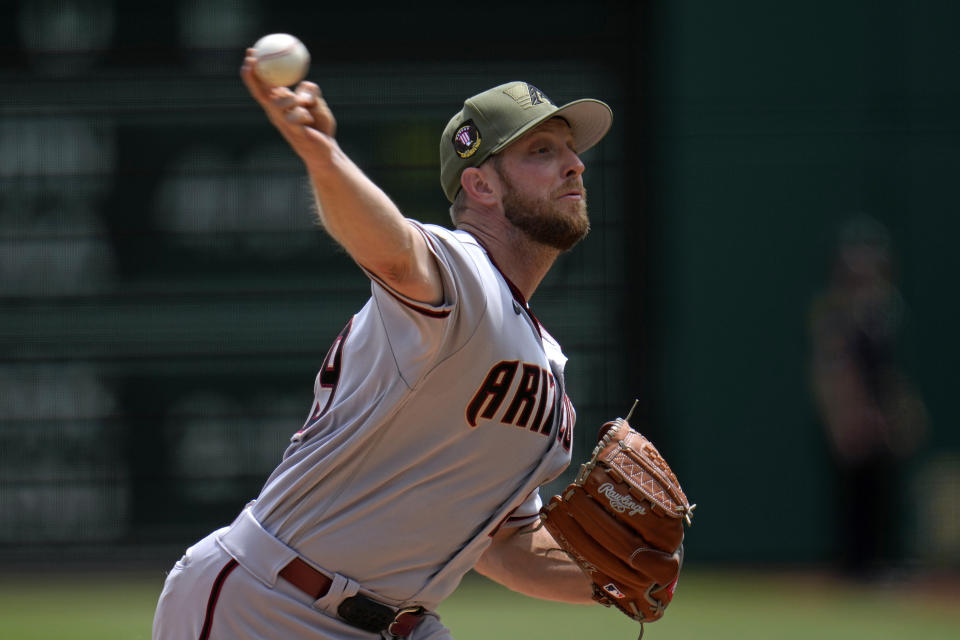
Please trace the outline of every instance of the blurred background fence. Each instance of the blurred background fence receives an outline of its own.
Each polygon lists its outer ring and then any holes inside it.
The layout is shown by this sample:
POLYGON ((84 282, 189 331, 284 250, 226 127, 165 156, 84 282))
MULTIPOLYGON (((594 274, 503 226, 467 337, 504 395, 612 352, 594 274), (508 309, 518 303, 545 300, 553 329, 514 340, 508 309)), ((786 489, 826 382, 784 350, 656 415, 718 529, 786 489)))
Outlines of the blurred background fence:
POLYGON ((370 292, 363 274, 316 228, 302 168, 245 92, 237 74, 244 48, 265 32, 297 33, 314 55, 311 73, 338 116, 340 144, 410 217, 447 225, 446 202, 439 188, 437 142, 443 126, 465 97, 502 81, 527 79, 557 102, 588 95, 607 100, 616 112, 612 134, 585 156, 594 230, 587 241, 560 261, 531 304, 569 354, 568 387, 579 412, 575 460, 587 455, 599 423, 641 400, 637 423, 665 451, 700 509, 687 546, 689 563, 825 564, 839 557, 837 465, 817 388, 817 304, 835 276, 839 233, 864 220, 890 259, 885 286, 896 301, 882 355, 918 407, 897 446, 910 453, 886 466, 891 534, 883 547, 889 558, 931 568, 960 566, 960 434, 955 393, 958 303, 949 283, 959 273, 957 179, 960 164, 960 50, 954 37, 960 6, 949 2, 720 3, 703 1, 456 5, 273 3, 255 0, 186 0, 155 5, 104 0, 25 0, 0 10, 0 565, 68 558, 171 563, 182 546, 228 520, 256 493, 310 406, 313 377, 329 344, 370 292), (727 509, 738 503, 769 532, 759 541, 727 509))

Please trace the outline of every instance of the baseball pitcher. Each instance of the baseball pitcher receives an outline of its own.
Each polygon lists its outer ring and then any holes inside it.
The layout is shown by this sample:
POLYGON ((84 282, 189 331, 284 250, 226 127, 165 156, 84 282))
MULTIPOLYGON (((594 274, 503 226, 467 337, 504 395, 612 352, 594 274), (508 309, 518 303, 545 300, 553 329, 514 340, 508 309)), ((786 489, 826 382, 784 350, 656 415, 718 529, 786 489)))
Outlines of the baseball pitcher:
MULTIPOLYGON (((660 550, 653 539, 624 563, 602 533, 587 532, 594 542, 589 553, 573 545, 580 507, 640 503, 649 498, 631 494, 630 474, 578 501, 559 519, 561 496, 545 509, 537 488, 557 477, 570 462, 575 410, 565 391, 564 354, 527 303, 557 257, 581 240, 589 229, 580 153, 599 142, 611 125, 612 113, 605 103, 585 98, 559 107, 537 88, 524 82, 505 83, 467 99, 440 136, 441 184, 451 204, 452 230, 407 219, 338 146, 334 115, 315 84, 303 81, 295 90, 267 86, 255 73, 256 59, 248 54, 241 73, 248 90, 306 166, 324 229, 346 249, 371 282, 371 297, 334 339, 315 379, 313 404, 263 489, 232 522, 191 546, 168 574, 152 627, 154 640, 298 639, 371 640, 378 638, 451 639, 435 610, 471 568, 523 594, 567 602, 616 604, 640 622, 658 619, 671 596, 680 564, 680 543, 674 525, 684 513, 686 498, 650 505, 648 521, 671 531, 660 550), (597 551, 609 547, 617 572, 599 561, 597 551)), ((643 527, 610 516, 610 525, 630 532, 621 545, 641 545, 643 527)), ((628 441, 629 424, 607 439, 628 441)), ((617 462, 596 461, 596 469, 614 469, 617 462)))

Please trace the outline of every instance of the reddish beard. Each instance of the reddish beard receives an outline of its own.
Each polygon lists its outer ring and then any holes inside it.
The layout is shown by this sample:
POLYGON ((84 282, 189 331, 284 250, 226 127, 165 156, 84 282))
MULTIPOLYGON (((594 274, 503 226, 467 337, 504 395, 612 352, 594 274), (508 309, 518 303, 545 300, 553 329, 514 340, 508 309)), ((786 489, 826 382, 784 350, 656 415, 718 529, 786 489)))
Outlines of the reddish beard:
POLYGON ((587 215, 586 189, 575 180, 569 181, 548 198, 529 196, 520 193, 506 175, 501 173, 500 177, 505 187, 503 202, 505 217, 532 240, 564 252, 569 250, 588 234, 590 227, 589 219, 587 215), (579 201, 566 201, 557 199, 563 194, 577 189, 583 195, 579 201))

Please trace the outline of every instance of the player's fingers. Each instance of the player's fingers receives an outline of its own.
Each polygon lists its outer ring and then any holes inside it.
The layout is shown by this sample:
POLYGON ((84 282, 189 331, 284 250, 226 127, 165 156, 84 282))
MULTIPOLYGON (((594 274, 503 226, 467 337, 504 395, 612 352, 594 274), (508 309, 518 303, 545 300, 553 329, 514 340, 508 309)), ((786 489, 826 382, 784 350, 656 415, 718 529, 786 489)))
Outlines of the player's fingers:
POLYGON ((286 87, 273 87, 269 93, 269 102, 272 107, 281 111, 288 111, 294 107, 301 106, 296 95, 286 87))
MULTIPOLYGON (((315 122, 315 128, 329 136, 334 137, 336 133, 337 123, 332 111, 327 103, 323 98, 322 93, 319 88, 314 85, 309 89, 314 97, 313 104, 310 108, 311 114, 315 122)), ((305 84, 313 84, 311 83, 302 83, 305 84)))
MULTIPOLYGON (((311 103, 315 102, 317 97, 320 93, 318 85, 312 82, 304 81, 298 84, 296 88, 296 94, 302 101, 311 103)), ((304 104, 303 106, 308 106, 304 104)))
POLYGON ((330 113, 326 128, 317 127, 315 113, 317 96, 320 90, 312 83, 302 83, 298 88, 302 95, 298 96, 287 87, 272 87, 263 82, 256 73, 256 58, 252 55, 253 51, 249 48, 241 70, 242 78, 250 93, 261 105, 269 119, 294 149, 306 159, 310 149, 303 146, 305 142, 323 142, 323 134, 331 135, 333 127, 329 126, 333 119, 330 113))
POLYGON ((267 100, 270 88, 264 84, 257 75, 255 71, 257 62, 256 58, 251 54, 252 50, 248 49, 241 68, 241 77, 245 85, 252 96, 256 100, 262 104, 267 100))
MULTIPOLYGON (((288 109, 296 103, 294 93, 286 87, 274 87, 263 81, 256 72, 257 60, 253 55, 247 55, 241 68, 241 76, 254 98, 264 105, 268 102, 281 109, 288 109)), ((248 52, 253 51, 249 48, 248 52)))
POLYGON ((297 88, 295 94, 295 106, 302 108, 310 112, 312 118, 312 112, 316 104, 316 95, 315 84, 312 88, 303 86, 306 83, 301 83, 297 88))
POLYGON ((314 123, 314 119, 308 110, 302 107, 297 106, 284 113, 284 119, 290 123, 300 125, 311 125, 314 123))

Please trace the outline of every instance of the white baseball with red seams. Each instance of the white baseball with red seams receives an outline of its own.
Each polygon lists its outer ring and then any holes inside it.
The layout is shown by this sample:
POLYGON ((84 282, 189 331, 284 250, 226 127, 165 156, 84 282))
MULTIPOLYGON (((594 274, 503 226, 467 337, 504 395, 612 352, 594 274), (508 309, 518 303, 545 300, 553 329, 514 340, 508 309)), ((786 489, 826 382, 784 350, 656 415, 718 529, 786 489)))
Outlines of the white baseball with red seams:
POLYGON ((272 86, 290 86, 296 84, 306 77, 310 61, 310 55, 304 44, 295 36, 285 33, 274 33, 262 37, 253 45, 254 55, 257 60, 256 72, 261 79, 272 86))

